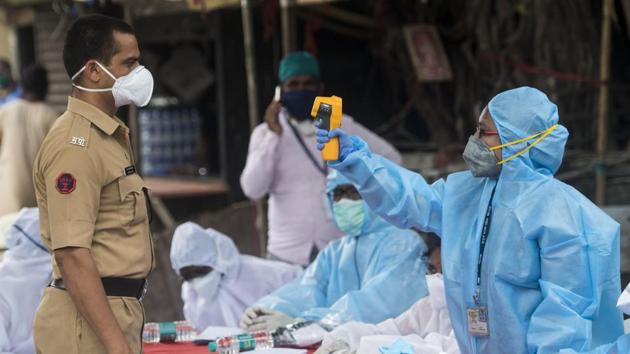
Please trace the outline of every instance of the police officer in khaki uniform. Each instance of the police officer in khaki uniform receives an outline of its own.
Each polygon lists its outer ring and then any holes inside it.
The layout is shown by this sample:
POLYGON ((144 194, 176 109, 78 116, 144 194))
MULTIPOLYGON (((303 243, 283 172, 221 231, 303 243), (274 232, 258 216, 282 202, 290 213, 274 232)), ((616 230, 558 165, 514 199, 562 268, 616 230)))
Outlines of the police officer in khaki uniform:
POLYGON ((59 117, 44 141, 35 162, 34 181, 40 214, 41 235, 48 248, 53 252, 53 281, 45 291, 34 321, 34 337, 37 354, 137 354, 142 352, 141 335, 143 324, 143 308, 140 300, 145 288, 145 279, 154 265, 145 184, 135 170, 129 139, 129 130, 115 115, 119 106, 131 103, 141 106, 148 104, 153 90, 153 80, 150 72, 139 64, 140 53, 133 29, 123 21, 99 15, 92 15, 77 19, 68 32, 63 51, 64 64, 74 86, 73 96, 69 98, 67 111, 59 117))

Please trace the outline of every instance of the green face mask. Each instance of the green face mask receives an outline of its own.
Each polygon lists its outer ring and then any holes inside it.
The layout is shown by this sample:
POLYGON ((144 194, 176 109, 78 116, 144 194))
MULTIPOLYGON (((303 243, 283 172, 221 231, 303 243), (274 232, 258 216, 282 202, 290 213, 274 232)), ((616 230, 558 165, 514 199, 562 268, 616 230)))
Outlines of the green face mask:
POLYGON ((355 236, 360 234, 364 223, 365 217, 364 205, 362 200, 341 199, 340 201, 334 202, 332 206, 334 218, 337 226, 341 231, 348 235, 355 236))
POLYGON ((10 78, 4 75, 0 75, 0 89, 4 89, 8 88, 11 82, 10 78))

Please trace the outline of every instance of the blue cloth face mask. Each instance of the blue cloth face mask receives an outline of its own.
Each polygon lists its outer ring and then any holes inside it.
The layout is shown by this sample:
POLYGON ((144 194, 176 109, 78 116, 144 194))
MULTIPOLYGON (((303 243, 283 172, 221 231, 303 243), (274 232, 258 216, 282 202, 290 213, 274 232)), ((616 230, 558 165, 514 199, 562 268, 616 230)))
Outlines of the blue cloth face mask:
POLYGON ((295 119, 301 121, 311 118, 311 111, 314 101, 318 94, 318 92, 313 90, 300 90, 298 91, 291 91, 283 93, 282 98, 282 103, 288 111, 290 116, 295 119))
POLYGON ((332 208, 335 221, 338 228, 347 235, 355 236, 360 234, 365 220, 364 202, 360 200, 341 199, 340 201, 334 202, 332 208))

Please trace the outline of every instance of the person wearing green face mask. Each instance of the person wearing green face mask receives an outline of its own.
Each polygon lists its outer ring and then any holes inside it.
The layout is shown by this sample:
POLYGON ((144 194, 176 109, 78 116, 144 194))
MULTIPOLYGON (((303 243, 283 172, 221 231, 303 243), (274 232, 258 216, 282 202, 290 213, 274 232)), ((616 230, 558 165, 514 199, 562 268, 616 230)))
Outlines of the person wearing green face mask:
POLYGON ((0 59, 0 107, 6 104, 16 100, 20 98, 23 93, 21 87, 13 80, 11 65, 7 59, 0 59))
POLYGON ((45 102, 48 88, 47 71, 42 67, 37 65, 26 68, 22 76, 22 82, 24 89, 21 97, 0 107, 0 194, 3 200, 0 204, 0 216, 16 213, 24 207, 32 207, 37 205, 35 190, 32 180, 34 161, 42 143, 58 116, 57 112, 45 102))
POLYGON ((333 197, 332 209, 335 222, 338 228, 346 235, 355 236, 360 234, 365 221, 365 205, 356 189, 352 184, 344 184, 338 186, 334 189, 332 199, 333 197))
POLYGON ((422 257, 426 250, 424 242, 414 231, 398 229, 372 213, 351 183, 334 171, 327 178, 326 196, 335 224, 345 235, 341 239, 331 242, 317 257, 300 278, 264 297, 246 311, 240 326, 248 331, 263 330, 272 330, 299 320, 319 320, 333 327, 349 321, 360 321, 370 323, 378 323, 388 318, 396 317, 428 293, 425 279, 426 265, 422 257))

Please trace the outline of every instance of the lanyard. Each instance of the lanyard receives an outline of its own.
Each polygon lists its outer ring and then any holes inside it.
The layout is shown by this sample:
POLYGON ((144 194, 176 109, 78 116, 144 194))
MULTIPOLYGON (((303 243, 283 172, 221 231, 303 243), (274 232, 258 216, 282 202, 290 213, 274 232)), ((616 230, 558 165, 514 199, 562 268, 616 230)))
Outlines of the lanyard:
POLYGON ((308 149, 296 127, 289 121, 289 125, 291 129, 301 146, 306 155, 307 155, 315 167, 325 176, 327 175, 327 167, 324 162, 324 166, 320 166, 318 162, 308 149))
POLYGON ((492 214, 492 203, 494 195, 496 188, 496 184, 493 188, 488 205, 482 229, 482 232, 480 242, 479 256, 477 268, 476 287, 476 291, 474 295, 473 294, 473 299, 476 305, 480 304, 481 278, 482 267, 484 255, 485 248, 490 229, 492 214))

